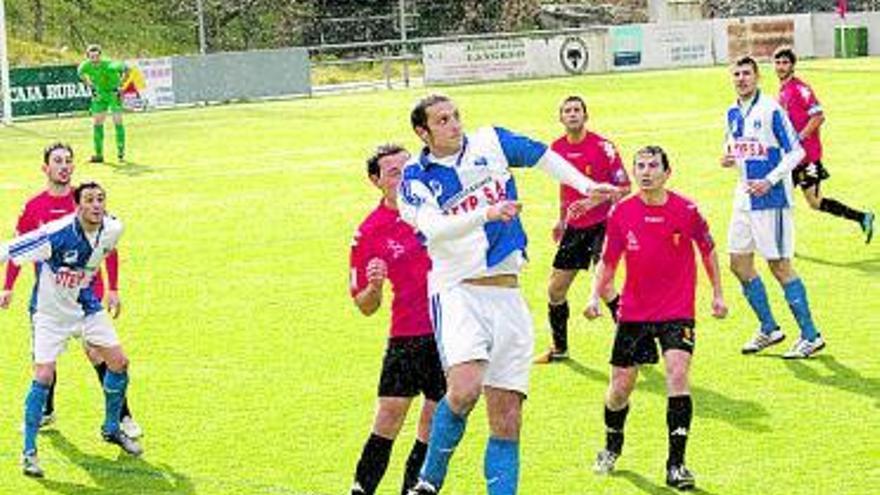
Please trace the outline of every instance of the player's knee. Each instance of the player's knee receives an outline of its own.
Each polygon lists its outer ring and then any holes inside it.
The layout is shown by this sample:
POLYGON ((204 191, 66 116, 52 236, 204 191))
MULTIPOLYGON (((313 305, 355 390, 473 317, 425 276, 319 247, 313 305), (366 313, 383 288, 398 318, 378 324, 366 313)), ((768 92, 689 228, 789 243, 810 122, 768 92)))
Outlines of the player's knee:
POLYGON ((557 304, 562 302, 566 300, 568 289, 568 284, 566 284, 557 279, 552 277, 549 284, 548 289, 548 296, 551 303, 555 303, 557 304))
POLYGON ((450 407, 454 412, 460 415, 467 415, 473 408, 476 404, 481 393, 482 384, 478 383, 462 382, 460 383, 450 384, 446 397, 450 407))
POLYGON ((783 259, 769 262, 769 267, 773 275, 780 283, 784 284, 788 282, 796 276, 788 260, 783 259))
POLYGON ((53 365, 37 365, 34 372, 34 377, 35 381, 47 386, 52 384, 54 380, 55 373, 55 369, 53 365))
POLYGON ((126 371, 129 365, 129 361, 127 357, 121 351, 117 353, 114 353, 106 359, 106 363, 109 369, 114 372, 118 373, 126 371))
POLYGON ((386 438, 395 439, 401 428, 405 417, 405 410, 395 407, 380 407, 377 414, 374 429, 375 433, 386 438))

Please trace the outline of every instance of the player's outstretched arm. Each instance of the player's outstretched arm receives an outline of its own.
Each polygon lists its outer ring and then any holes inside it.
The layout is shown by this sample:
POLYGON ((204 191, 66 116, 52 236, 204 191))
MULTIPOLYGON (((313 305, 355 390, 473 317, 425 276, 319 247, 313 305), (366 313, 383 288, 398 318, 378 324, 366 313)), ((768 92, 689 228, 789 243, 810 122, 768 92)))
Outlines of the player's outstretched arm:
POLYGON ((47 259, 51 256, 52 250, 48 234, 41 230, 37 230, 17 237, 5 244, 0 244, 0 264, 10 260, 16 264, 20 265, 24 262, 31 261, 43 261, 47 259))

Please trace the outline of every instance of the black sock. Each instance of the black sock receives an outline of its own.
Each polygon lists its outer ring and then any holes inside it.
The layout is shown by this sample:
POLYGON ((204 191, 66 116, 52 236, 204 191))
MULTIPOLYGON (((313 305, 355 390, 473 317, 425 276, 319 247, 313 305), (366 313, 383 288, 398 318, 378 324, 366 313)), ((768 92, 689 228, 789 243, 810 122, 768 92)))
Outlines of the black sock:
POLYGON ((50 415, 54 413, 54 407, 55 389, 57 381, 57 370, 53 372, 53 377, 51 385, 50 384, 46 401, 43 410, 43 415, 46 416, 50 415))
POLYGON ((559 304, 548 304, 548 309, 549 319, 552 331, 554 349, 561 352, 567 351, 567 324, 569 317, 569 308, 567 300, 559 304))
POLYGON ((401 495, 406 495, 411 488, 413 488, 418 481, 420 470, 424 462, 426 456, 428 445, 420 440, 416 439, 410 452, 406 465, 403 483, 401 491, 401 495))
POLYGON ((629 404, 619 411, 611 411, 606 404, 604 411, 604 416, 606 428, 606 450, 613 452, 619 455, 622 451, 624 440, 624 427, 626 418, 629 411, 629 404))
POLYGON ((667 463, 667 467, 674 465, 684 464, 686 445, 692 417, 692 401, 690 395, 668 397, 667 421, 669 436, 669 451, 667 463))
MULTIPOLYGON (((103 386, 104 378, 108 369, 107 364, 103 362, 93 366, 99 379, 99 383, 103 386)), ((131 412, 128 407, 127 396, 123 401, 120 413, 120 419, 131 416, 131 412)))
POLYGON ((605 303, 614 322, 617 323, 618 321, 618 312, 620 300, 620 296, 616 295, 612 300, 605 303))
POLYGON ((849 207, 848 206, 833 199, 827 198, 822 198, 819 207, 820 210, 831 214, 835 216, 846 218, 857 222, 861 224, 866 214, 862 212, 849 207))
POLYGON ((367 495, 374 494, 387 468, 391 453, 394 440, 385 438, 375 434, 371 434, 363 449, 361 456, 356 469, 356 480, 367 495))

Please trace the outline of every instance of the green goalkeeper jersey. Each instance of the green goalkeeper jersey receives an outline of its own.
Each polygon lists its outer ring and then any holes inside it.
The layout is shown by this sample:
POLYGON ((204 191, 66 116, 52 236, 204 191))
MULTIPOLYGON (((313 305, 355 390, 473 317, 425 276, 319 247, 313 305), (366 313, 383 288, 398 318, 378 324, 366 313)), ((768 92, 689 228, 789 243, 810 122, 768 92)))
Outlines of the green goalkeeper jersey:
POLYGON ((79 64, 78 73, 81 77, 88 77, 92 84, 96 97, 100 98, 115 95, 122 81, 122 77, 126 68, 124 63, 110 60, 101 60, 96 64, 92 63, 89 59, 79 64))

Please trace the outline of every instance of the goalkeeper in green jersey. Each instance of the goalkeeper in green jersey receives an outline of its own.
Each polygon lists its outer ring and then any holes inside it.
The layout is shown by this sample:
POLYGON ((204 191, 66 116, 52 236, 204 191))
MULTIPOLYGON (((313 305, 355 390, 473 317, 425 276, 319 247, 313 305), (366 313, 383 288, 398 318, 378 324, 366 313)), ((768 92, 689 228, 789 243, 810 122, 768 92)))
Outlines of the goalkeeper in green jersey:
POLYGON ((120 161, 124 160, 125 148, 125 131, 122 120, 122 106, 120 96, 120 87, 128 70, 125 63, 102 58, 100 45, 90 45, 86 51, 87 59, 78 66, 78 73, 82 80, 92 89, 92 99, 90 107, 90 112, 93 117, 93 126, 94 152, 91 162, 96 163, 103 163, 104 123, 107 113, 111 113, 115 127, 115 131, 117 150, 117 156, 120 161))

